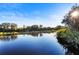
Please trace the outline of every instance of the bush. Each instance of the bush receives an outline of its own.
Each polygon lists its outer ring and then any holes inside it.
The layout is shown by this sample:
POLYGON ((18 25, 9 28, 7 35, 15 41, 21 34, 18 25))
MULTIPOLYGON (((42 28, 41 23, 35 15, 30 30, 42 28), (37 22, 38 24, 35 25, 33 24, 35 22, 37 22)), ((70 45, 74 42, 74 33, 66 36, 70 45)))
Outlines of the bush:
MULTIPOLYGON (((63 42, 67 43, 67 46, 69 44, 77 48, 76 44, 77 45, 79 45, 79 32, 73 31, 66 29, 68 30, 63 31, 65 32, 62 31, 58 32, 57 35, 58 40, 62 41, 63 39, 63 42)), ((61 43, 62 43, 62 42, 61 41, 61 43)))

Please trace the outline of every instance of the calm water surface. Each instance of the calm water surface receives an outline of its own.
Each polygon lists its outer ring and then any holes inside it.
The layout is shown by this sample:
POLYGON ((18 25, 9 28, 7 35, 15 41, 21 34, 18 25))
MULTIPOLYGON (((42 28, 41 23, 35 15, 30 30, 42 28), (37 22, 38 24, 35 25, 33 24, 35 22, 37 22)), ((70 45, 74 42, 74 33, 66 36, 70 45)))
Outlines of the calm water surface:
POLYGON ((64 50, 63 46, 61 46, 58 42, 56 38, 55 33, 51 33, 49 34, 45 33, 41 33, 41 34, 36 35, 38 34, 31 34, 33 35, 28 34, 24 35, 18 35, 4 36, 0 36, 0 54, 3 55, 3 54, 6 55, 12 55, 10 54, 15 55, 20 54, 21 55, 25 55, 23 54, 28 55, 61 55, 65 54, 65 48, 64 50))

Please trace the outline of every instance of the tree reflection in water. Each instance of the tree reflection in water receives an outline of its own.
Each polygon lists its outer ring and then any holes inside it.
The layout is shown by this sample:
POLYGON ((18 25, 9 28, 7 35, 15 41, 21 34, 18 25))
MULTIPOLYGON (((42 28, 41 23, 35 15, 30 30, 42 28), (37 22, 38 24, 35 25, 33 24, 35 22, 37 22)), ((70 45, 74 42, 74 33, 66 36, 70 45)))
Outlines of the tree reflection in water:
POLYGON ((17 37, 17 35, 1 35, 0 38, 0 40, 5 41, 15 40, 17 37))
POLYGON ((74 43, 76 42, 71 42, 64 40, 66 39, 59 38, 57 37, 59 43, 64 47, 66 51, 65 52, 66 55, 79 55, 79 44, 74 43))
MULTIPOLYGON (((17 37, 17 35, 0 35, 0 40, 2 41, 6 41, 15 40, 17 37)), ((22 35, 30 35, 34 37, 43 36, 42 33, 25 33, 27 34, 23 33, 22 35)), ((19 35, 20 35, 20 34, 19 33, 19 35)))
POLYGON ((40 37, 44 35, 41 33, 27 33, 27 35, 32 35, 30 36, 36 37, 40 36, 40 37))

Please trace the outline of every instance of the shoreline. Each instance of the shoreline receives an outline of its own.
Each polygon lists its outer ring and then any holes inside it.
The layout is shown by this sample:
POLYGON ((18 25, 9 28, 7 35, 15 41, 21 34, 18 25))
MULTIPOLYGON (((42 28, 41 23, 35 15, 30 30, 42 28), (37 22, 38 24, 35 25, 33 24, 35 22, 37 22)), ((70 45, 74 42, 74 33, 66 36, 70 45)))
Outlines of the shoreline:
POLYGON ((53 33, 55 31, 28 31, 24 32, 0 32, 0 36, 3 35, 14 35, 23 34, 27 34, 38 33, 53 33))

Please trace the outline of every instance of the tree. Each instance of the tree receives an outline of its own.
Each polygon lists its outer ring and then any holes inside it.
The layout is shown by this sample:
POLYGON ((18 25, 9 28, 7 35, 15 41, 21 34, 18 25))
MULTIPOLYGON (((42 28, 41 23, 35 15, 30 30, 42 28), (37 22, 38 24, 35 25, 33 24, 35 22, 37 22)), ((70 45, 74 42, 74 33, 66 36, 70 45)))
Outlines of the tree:
POLYGON ((44 25, 39 25, 40 28, 44 27, 42 26, 44 25))
POLYGON ((9 29, 10 27, 10 23, 2 23, 2 28, 5 29, 9 29))
POLYGON ((55 30, 58 30, 64 27, 60 25, 59 25, 55 27, 55 30))
POLYGON ((0 29, 2 29, 2 25, 0 23, 0 29))
POLYGON ((38 30, 39 26, 38 28, 38 25, 32 25, 31 28, 32 32, 34 30, 38 30))
POLYGON ((74 5, 69 12, 65 15, 63 20, 62 23, 65 23, 66 26, 73 30, 78 31, 79 31, 79 6, 75 5, 74 5))
POLYGON ((11 28, 12 30, 16 30, 17 28, 17 24, 13 23, 11 23, 11 28))

